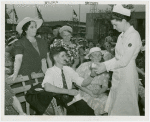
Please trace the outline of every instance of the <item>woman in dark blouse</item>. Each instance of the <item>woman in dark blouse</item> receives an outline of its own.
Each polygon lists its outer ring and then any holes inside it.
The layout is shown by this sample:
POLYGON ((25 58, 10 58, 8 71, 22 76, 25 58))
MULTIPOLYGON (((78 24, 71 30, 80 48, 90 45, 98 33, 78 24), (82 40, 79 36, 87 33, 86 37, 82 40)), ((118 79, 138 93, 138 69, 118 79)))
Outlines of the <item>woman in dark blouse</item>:
POLYGON ((22 38, 17 41, 14 48, 15 50, 15 55, 14 72, 12 76, 14 81, 18 75, 24 75, 22 76, 28 75, 30 78, 31 73, 33 72, 38 73, 43 72, 45 73, 47 68, 47 64, 48 63, 49 68, 51 66, 51 62, 50 62, 48 54, 47 43, 46 41, 36 37, 35 38, 37 30, 42 24, 43 20, 41 19, 35 19, 28 17, 27 17, 17 24, 16 30, 22 35, 22 38), (46 64, 46 60, 47 62, 46 64))

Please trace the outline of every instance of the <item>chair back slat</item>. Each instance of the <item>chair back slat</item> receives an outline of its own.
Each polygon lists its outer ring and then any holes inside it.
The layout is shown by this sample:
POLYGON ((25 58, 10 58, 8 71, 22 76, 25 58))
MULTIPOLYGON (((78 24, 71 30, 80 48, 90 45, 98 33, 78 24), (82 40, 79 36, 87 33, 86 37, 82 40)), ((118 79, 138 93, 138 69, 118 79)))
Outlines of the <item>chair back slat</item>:
MULTIPOLYGON (((17 83, 22 83, 22 86, 14 87, 16 88, 11 87, 13 92, 16 94, 24 92, 22 93, 26 93, 28 89, 29 90, 31 87, 31 85, 27 85, 26 86, 25 81, 28 81, 30 79, 28 78, 30 77, 26 76, 19 75, 13 82, 12 78, 6 78, 5 76, 7 84, 11 85, 10 86, 17 83)), ((24 95, 20 97, 17 97, 20 103, 25 102, 26 106, 26 114, 29 115, 30 115, 30 107, 26 100, 24 95)))
POLYGON ((28 91, 31 87, 31 85, 27 85, 25 86, 14 88, 13 87, 13 91, 15 94, 28 91))
POLYGON ((11 85, 17 83, 23 82, 24 81, 28 81, 29 79, 29 77, 27 76, 20 76, 22 75, 18 76, 13 82, 12 78, 7 78, 6 80, 7 84, 11 85))
POLYGON ((38 73, 32 72, 31 75, 31 79, 34 79, 35 81, 35 83, 33 83, 33 86, 38 84, 39 83, 38 78, 43 78, 44 77, 44 73, 38 73))
POLYGON ((36 79, 44 77, 44 73, 37 73, 33 72, 32 74, 31 72, 31 77, 32 79, 36 79))

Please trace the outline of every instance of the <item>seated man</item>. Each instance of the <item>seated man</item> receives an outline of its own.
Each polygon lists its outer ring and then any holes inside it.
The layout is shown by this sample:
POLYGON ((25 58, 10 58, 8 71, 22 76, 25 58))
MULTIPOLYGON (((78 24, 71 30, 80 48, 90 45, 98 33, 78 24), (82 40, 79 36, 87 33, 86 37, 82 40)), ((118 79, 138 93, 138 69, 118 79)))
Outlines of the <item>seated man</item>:
MULTIPOLYGON (((58 96, 60 97, 56 97, 57 104, 63 105, 67 110, 67 115, 94 115, 94 111, 87 105, 87 103, 82 100, 82 99, 76 102, 69 106, 67 106, 67 105, 63 99, 69 99, 79 94, 79 93, 76 89, 72 89, 72 84, 73 82, 80 86, 85 86, 88 84, 90 84, 96 74, 93 72, 91 72, 91 75, 86 79, 81 78, 71 67, 65 66, 67 63, 68 58, 66 52, 66 50, 62 47, 55 47, 51 49, 51 56, 53 63, 54 61, 54 66, 50 68, 46 71, 45 77, 42 84, 42 88, 43 86, 46 92, 55 93, 56 95, 57 96, 57 94, 61 94, 58 96)), ((71 101, 70 99, 69 103, 71 101)), ((54 96, 55 98, 55 95, 54 96)))

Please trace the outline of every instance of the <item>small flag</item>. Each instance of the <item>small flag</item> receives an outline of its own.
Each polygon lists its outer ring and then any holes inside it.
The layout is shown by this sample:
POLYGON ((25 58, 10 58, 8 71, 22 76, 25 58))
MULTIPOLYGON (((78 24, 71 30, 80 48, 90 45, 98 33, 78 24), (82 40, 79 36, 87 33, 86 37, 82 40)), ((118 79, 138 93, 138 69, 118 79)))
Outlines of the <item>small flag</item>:
POLYGON ((37 6, 36 5, 38 16, 38 18, 43 20, 43 19, 42 15, 37 6))
POLYGON ((7 8, 5 4, 5 20, 9 19, 10 17, 7 12, 6 10, 7 8))
POLYGON ((13 5, 13 10, 15 15, 16 23, 18 21, 18 17, 15 9, 13 5))
POLYGON ((77 15, 74 9, 73 10, 73 16, 77 17, 77 15))
POLYGON ((73 10, 73 21, 78 21, 77 15, 74 9, 73 10))

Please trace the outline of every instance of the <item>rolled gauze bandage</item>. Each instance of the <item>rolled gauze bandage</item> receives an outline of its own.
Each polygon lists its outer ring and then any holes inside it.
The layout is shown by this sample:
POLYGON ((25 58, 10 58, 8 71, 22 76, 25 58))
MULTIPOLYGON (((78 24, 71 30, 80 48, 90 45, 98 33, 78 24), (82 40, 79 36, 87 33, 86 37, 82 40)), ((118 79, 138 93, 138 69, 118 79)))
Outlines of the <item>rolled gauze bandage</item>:
POLYGON ((66 104, 69 106, 78 101, 82 99, 79 93, 78 95, 74 96, 73 100, 70 102, 66 104))

